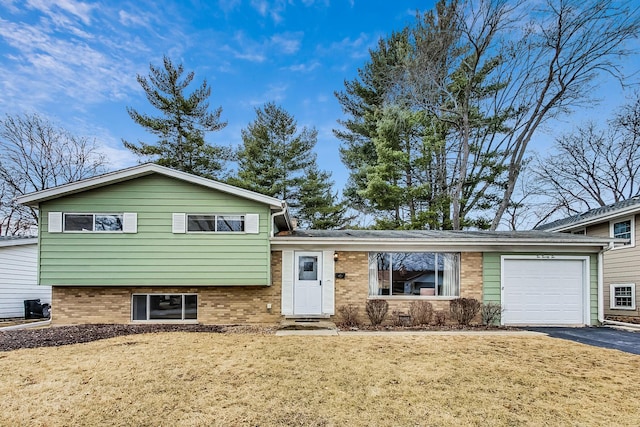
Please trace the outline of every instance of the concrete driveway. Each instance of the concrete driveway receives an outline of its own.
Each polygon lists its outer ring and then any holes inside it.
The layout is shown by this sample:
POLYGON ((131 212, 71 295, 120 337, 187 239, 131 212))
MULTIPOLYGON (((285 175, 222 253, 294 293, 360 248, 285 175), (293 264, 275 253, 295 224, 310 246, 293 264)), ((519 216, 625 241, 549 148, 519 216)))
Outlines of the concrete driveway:
POLYGON ((634 332, 605 327, 584 327, 580 328, 564 327, 531 327, 526 330, 544 333, 551 337, 570 340, 589 345, 606 348, 615 349, 625 352, 640 355, 640 332, 634 332))

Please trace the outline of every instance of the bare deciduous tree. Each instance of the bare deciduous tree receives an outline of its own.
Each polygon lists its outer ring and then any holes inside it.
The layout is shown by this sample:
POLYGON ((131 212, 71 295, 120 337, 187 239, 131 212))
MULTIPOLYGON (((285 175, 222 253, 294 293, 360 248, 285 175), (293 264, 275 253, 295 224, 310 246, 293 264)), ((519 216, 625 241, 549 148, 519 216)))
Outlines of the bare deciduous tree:
POLYGON ((624 200, 638 195, 640 188, 640 98, 622 108, 615 118, 609 122, 608 129, 602 130, 592 123, 577 128, 573 133, 565 135, 557 139, 551 154, 537 160, 536 174, 546 189, 546 193, 554 195, 554 204, 562 208, 565 214, 572 214, 624 200))
POLYGON ((98 152, 96 141, 85 137, 78 137, 59 127, 37 114, 26 114, 22 115, 6 115, 0 122, 0 235, 31 234, 38 221, 37 212, 32 208, 17 204, 14 200, 18 196, 37 191, 80 180, 104 172, 106 163, 105 156, 98 152))

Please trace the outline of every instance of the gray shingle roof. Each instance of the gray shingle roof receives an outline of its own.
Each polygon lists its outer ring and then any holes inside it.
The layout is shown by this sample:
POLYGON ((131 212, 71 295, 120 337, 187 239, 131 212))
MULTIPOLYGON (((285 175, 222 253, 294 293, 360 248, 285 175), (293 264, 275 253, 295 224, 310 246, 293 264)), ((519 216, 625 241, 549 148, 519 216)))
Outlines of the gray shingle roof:
POLYGON ((636 207, 638 212, 640 209, 640 196, 634 196, 632 198, 605 206, 592 209, 588 211, 572 216, 541 225, 535 228, 535 230, 543 231, 548 230, 554 230, 560 228, 567 228, 580 225, 587 222, 591 222, 601 217, 607 217, 618 212, 625 212, 629 213, 635 209, 632 208, 636 207))

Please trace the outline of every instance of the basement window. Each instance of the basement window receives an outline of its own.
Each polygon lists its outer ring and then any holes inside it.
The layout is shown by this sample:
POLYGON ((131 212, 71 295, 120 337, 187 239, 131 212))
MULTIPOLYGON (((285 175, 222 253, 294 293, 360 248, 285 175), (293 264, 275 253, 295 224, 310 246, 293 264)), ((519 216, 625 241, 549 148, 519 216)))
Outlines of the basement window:
POLYGON ((635 284, 610 284, 610 309, 635 310, 636 306, 635 284))
POLYGON ((134 294, 132 297, 132 320, 137 321, 173 322, 182 321, 197 320, 197 294, 134 294))

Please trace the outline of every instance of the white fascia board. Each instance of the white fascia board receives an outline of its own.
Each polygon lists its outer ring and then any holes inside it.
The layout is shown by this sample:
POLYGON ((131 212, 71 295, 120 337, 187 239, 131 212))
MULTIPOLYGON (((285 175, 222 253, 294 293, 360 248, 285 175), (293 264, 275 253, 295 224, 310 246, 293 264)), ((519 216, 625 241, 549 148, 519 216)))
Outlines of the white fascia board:
POLYGON ((399 239, 394 240, 368 239, 340 239, 318 238, 302 238, 288 239, 275 237, 271 239, 272 248, 283 249, 307 248, 311 247, 317 249, 330 249, 352 251, 368 251, 372 250, 405 251, 426 250, 443 252, 447 251, 514 252, 537 251, 566 252, 584 251, 596 253, 609 246, 611 239, 599 239, 594 241, 580 242, 543 242, 526 239, 517 242, 511 241, 471 241, 467 239, 434 241, 399 239))
POLYGON ((35 238, 29 238, 11 239, 3 240, 5 239, 0 239, 0 247, 17 246, 28 245, 37 244, 38 242, 38 238, 34 237, 35 238))
POLYGON ((634 215, 640 212, 640 206, 636 205, 620 210, 606 214, 601 216, 595 217, 565 225, 543 230, 549 232, 559 232, 568 231, 573 229, 586 227, 592 225, 610 221, 614 219, 627 216, 634 215))
POLYGON ((41 202, 59 197, 84 191, 156 173, 213 189, 268 205, 274 209, 281 209, 286 206, 282 200, 205 178, 154 164, 148 163, 71 183, 17 197, 16 202, 27 205, 36 206, 41 202))

